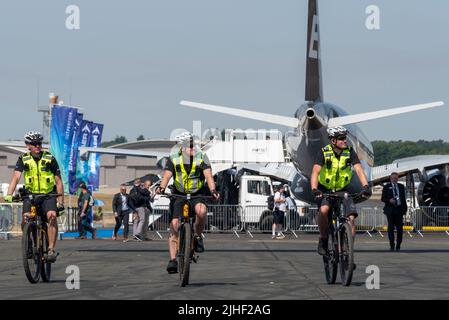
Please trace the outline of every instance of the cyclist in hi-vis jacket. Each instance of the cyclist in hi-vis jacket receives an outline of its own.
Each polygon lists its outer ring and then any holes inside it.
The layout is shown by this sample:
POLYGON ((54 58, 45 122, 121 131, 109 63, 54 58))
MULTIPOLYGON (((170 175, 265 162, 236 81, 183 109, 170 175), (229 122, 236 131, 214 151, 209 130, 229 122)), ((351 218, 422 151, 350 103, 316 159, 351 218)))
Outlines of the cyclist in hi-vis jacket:
MULTIPOLYGON (((220 195, 216 190, 210 163, 208 157, 195 145, 193 136, 190 132, 186 132, 176 137, 179 147, 179 151, 171 155, 165 167, 163 177, 159 187, 157 188, 156 193, 163 194, 172 176, 173 178, 173 194, 184 195, 190 194, 192 196, 204 195, 206 192, 206 183, 211 193, 215 199, 219 199, 220 195)), ((179 217, 182 212, 183 199, 177 198, 170 201, 170 229, 169 246, 170 260, 167 267, 168 273, 177 273, 177 259, 176 261, 179 221, 179 217)), ((204 244, 201 236, 206 220, 206 206, 201 198, 191 199, 191 204, 194 208, 196 215, 196 219, 194 227, 196 242, 195 252, 204 252, 204 244)))
MULTIPOLYGON (((363 188, 362 195, 368 198, 371 193, 365 173, 358 157, 354 150, 347 144, 347 131, 343 126, 338 126, 327 129, 330 144, 321 149, 316 159, 312 170, 311 181, 311 187, 313 195, 320 208, 317 218, 320 235, 318 246, 318 253, 324 256, 327 252, 327 238, 328 215, 330 207, 329 201, 325 198, 324 193, 329 193, 339 191, 345 191, 347 186, 350 184, 352 176, 352 169, 355 171, 363 188)), ((352 229, 352 234, 355 238, 355 220, 357 213, 353 200, 350 198, 343 201, 345 212, 352 229)))

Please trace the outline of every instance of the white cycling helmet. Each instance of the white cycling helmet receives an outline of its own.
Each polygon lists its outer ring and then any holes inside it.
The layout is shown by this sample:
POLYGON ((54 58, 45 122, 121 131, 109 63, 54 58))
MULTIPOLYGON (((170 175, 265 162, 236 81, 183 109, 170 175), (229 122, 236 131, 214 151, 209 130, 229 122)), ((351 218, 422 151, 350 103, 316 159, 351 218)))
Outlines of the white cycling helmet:
POLYGON ((176 141, 177 141, 178 145, 185 147, 193 146, 194 142, 194 138, 192 134, 191 133, 186 131, 175 137, 176 141))
POLYGON ((26 144, 38 143, 42 143, 43 139, 44 139, 42 134, 38 131, 28 131, 24 136, 24 140, 26 144))
POLYGON ((329 139, 333 138, 337 138, 343 136, 347 136, 348 132, 347 129, 342 126, 336 126, 334 127, 328 128, 327 131, 329 139))

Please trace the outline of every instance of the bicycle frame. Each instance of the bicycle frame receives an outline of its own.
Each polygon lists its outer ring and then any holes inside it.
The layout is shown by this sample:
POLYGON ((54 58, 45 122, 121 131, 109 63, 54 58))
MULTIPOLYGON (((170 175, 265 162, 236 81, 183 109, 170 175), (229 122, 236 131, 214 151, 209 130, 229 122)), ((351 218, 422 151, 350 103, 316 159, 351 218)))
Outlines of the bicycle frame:
POLYGON ((340 272, 343 286, 347 286, 351 283, 354 264, 353 263, 353 247, 352 228, 348 221, 349 220, 345 215, 343 203, 344 199, 352 198, 358 196, 358 194, 354 195, 337 193, 325 195, 330 203, 330 211, 328 217, 328 253, 323 258, 327 282, 331 284, 335 283, 338 265, 340 265, 340 272))
POLYGON ((61 196, 57 194, 39 195, 34 195, 30 194, 15 199, 18 200, 28 199, 31 203, 30 212, 24 216, 24 224, 23 229, 24 233, 22 243, 22 250, 25 273, 28 279, 32 283, 37 283, 41 275, 43 281, 46 282, 50 281, 51 267, 51 262, 47 261, 49 241, 48 238, 48 228, 47 223, 42 217, 44 213, 41 205, 39 205, 35 202, 38 197, 48 197, 61 196), (36 269, 33 272, 29 266, 34 265, 36 269), (32 260, 31 265, 29 260, 32 260))

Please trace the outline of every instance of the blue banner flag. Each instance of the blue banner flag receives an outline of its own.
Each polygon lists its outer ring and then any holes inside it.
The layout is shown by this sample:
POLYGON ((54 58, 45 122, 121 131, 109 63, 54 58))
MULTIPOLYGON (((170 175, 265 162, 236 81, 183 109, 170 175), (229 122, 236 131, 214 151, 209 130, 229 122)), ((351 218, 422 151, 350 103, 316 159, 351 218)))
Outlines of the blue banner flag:
MULTIPOLYGON (((95 191, 99 189, 100 171, 100 154, 95 153, 91 153, 89 157, 88 164, 88 185, 91 185, 95 191)), ((103 131, 103 124, 92 123, 92 127, 90 146, 96 148, 101 146, 102 135, 103 131)))
MULTIPOLYGON (((81 124, 79 137, 78 138, 78 148, 83 147, 89 147, 91 142, 92 122, 83 120, 81 124)), ((88 174, 89 169, 88 167, 88 163, 87 159, 82 159, 79 156, 77 160, 76 177, 76 186, 82 181, 87 184, 88 174)))
POLYGON ((81 130, 81 126, 83 121, 83 114, 78 113, 76 117, 74 122, 73 133, 71 141, 70 159, 68 165, 68 172, 69 194, 76 194, 78 187, 76 176, 76 172, 78 153, 78 148, 79 138, 81 130))
POLYGON ((68 175, 68 166, 70 158, 71 146, 74 125, 77 114, 77 110, 74 108, 66 106, 54 105, 51 109, 50 145, 50 151, 58 163, 61 173, 61 177, 64 187, 64 191, 65 193, 69 192, 68 175))

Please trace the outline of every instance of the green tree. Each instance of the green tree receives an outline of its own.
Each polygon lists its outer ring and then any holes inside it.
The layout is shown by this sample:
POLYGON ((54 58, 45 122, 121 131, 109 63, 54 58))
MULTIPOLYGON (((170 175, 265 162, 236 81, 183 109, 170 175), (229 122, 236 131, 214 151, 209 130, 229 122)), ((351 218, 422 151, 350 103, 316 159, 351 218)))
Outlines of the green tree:
POLYGON ((421 155, 437 155, 435 154, 445 155, 449 154, 449 143, 442 140, 428 141, 420 140, 416 142, 399 140, 397 141, 374 141, 372 142, 375 158, 375 165, 377 166, 391 163, 395 160, 410 157, 421 155))
POLYGON ((108 147, 110 146, 119 144, 128 142, 125 136, 116 136, 116 138, 114 140, 110 141, 106 141, 102 142, 102 147, 108 147))
POLYGON ((139 141, 145 140, 145 138, 142 134, 138 136, 136 140, 139 141))

